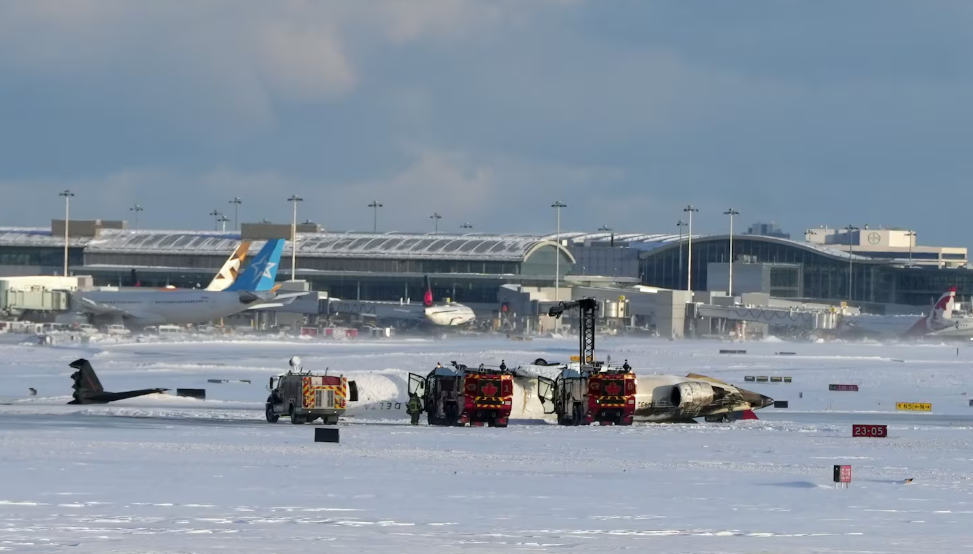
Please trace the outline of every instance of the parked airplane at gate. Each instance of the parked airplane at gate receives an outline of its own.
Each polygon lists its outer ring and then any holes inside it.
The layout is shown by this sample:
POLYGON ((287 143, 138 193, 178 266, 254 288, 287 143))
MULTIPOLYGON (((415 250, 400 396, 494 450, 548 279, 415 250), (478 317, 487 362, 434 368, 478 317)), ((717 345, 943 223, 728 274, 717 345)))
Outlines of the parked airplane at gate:
POLYGON ((838 336, 859 336, 877 338, 955 338, 959 337, 968 338, 973 337, 973 320, 967 321, 962 318, 952 318, 955 304, 956 287, 952 286, 943 293, 929 313, 916 320, 913 316, 869 315, 843 316, 837 330, 838 336))
POLYGON ((161 290, 80 291, 76 295, 80 310, 98 315, 115 315, 136 324, 145 325, 168 324, 203 323, 236 314, 246 310, 269 306, 267 302, 280 303, 308 293, 302 292, 278 294, 273 290, 284 240, 270 240, 234 282, 221 291, 181 289, 161 290))
POLYGON ((460 304, 451 302, 436 304, 434 300, 430 281, 427 275, 425 281, 426 290, 424 294, 424 304, 425 308, 424 313, 426 320, 435 325, 442 326, 456 326, 467 325, 471 323, 475 320, 475 315, 472 309, 467 306, 460 304))

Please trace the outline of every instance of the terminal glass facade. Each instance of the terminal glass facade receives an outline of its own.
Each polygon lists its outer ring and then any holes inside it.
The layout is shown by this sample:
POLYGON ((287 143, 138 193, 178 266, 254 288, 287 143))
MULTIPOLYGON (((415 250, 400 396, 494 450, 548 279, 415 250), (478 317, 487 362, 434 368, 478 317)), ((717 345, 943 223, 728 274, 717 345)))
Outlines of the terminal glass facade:
MULTIPOLYGON (((734 265, 748 262, 800 264, 804 298, 814 299, 847 300, 858 302, 927 305, 950 286, 956 285, 959 297, 973 294, 973 270, 928 267, 912 268, 897 267, 883 260, 866 260, 837 256, 783 241, 735 236, 733 242, 734 265)), ((678 244, 666 245, 642 253, 640 265, 641 279, 644 285, 685 290, 688 267, 688 240, 678 244), (680 248, 682 252, 682 265, 680 266, 680 248)), ((707 282, 707 266, 708 262, 725 263, 729 261, 729 242, 726 238, 694 240, 692 247, 692 282, 694 290, 704 290, 707 282)), ((771 275, 779 290, 793 290, 794 275, 782 270, 771 275)))

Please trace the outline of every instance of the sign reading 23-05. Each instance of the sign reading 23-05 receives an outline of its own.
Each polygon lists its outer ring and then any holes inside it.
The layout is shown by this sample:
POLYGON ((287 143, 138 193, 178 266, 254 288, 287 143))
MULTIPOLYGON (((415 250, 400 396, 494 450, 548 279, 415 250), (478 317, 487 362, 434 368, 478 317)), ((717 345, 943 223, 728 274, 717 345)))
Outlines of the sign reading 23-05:
POLYGON ((932 407, 931 403, 903 403, 901 402, 896 404, 896 409, 904 411, 922 411, 927 412, 931 411, 932 407))

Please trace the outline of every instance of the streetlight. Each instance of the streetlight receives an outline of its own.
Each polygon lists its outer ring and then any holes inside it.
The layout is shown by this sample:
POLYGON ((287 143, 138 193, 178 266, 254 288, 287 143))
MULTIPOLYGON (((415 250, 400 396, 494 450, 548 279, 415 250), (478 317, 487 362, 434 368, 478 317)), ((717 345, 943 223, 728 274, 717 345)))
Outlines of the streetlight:
POLYGON ((441 214, 435 213, 429 217, 434 220, 435 227, 434 228, 435 230, 434 234, 438 234, 438 220, 442 218, 441 214))
POLYGON ((730 226, 729 233, 729 271, 728 296, 733 297, 733 215, 739 215, 739 212, 730 207, 727 211, 723 212, 725 215, 729 215, 730 226))
POLYGON ((560 240, 560 232, 561 208, 567 207, 567 205, 558 200, 550 206, 556 209, 557 216, 556 239, 557 246, 555 252, 556 267, 555 276, 555 302, 559 301, 559 270, 560 248, 561 247, 560 240))
POLYGON ((686 290, 691 292, 692 268, 692 221, 693 213, 700 211, 691 205, 691 204, 682 210, 689 214, 688 231, 688 258, 687 263, 688 267, 687 276, 687 286, 686 290))
POLYGON ((679 252, 678 275, 677 284, 681 282, 682 280, 683 254, 682 242, 683 234, 683 227, 689 225, 680 219, 677 223, 677 227, 679 228, 679 252))
POLYGON ((610 232, 611 236, 610 241, 610 246, 613 247, 614 245, 614 234, 611 229, 606 225, 604 225, 598 229, 598 231, 605 232, 610 232))
POLYGON ((139 213, 145 210, 140 204, 136 204, 128 210, 135 212, 135 224, 136 230, 139 230, 139 213))
POLYGON ((214 217, 214 231, 218 230, 219 220, 218 218, 222 215, 222 213, 215 209, 213 211, 208 214, 209 215, 213 217, 214 217))
POLYGON ((462 229, 466 229, 468 230, 473 228, 473 226, 467 222, 468 223, 465 223, 460 226, 462 229))
POLYGON ((912 255, 913 249, 915 242, 916 232, 913 230, 911 230, 904 235, 910 238, 909 245, 909 258, 910 266, 912 263, 912 255))
POLYGON ((378 208, 383 207, 383 204, 377 202, 377 201, 373 201, 367 206, 374 209, 373 222, 373 232, 377 232, 377 216, 378 208))
POLYGON ((297 248, 296 243, 297 208, 298 203, 304 200, 300 197, 293 195, 287 199, 289 202, 293 202, 293 214, 291 238, 292 246, 292 258, 291 273, 292 281, 296 281, 296 252, 297 248))
POLYGON ((850 303, 853 297, 853 269, 852 265, 853 261, 853 250, 852 231, 860 230, 859 228, 850 224, 844 229, 848 231, 849 255, 849 265, 848 288, 849 286, 848 297, 850 303))
POLYGON ((70 197, 76 196, 71 190, 67 189, 58 194, 65 198, 65 235, 64 258, 64 271, 63 276, 68 277, 69 235, 69 209, 70 197))
POLYGON ((221 214, 221 215, 217 221, 222 224, 222 232, 225 232, 226 224, 227 221, 231 221, 229 218, 224 215, 221 214))
POLYGON ((229 203, 234 205, 234 219, 235 229, 239 232, 239 225, 238 214, 239 206, 243 201, 238 197, 234 197, 229 203))

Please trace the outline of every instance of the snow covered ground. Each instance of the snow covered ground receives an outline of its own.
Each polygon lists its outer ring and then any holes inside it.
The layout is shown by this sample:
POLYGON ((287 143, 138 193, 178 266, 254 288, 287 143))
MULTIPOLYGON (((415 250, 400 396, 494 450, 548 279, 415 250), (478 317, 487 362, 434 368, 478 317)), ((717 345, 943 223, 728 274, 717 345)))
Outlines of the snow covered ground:
POLYGON ((0 345, 0 552, 333 552, 351 548, 364 552, 601 552, 606 551, 724 553, 781 552, 960 552, 973 547, 973 410, 966 392, 973 392, 973 349, 947 344, 917 345, 681 342, 599 338, 598 352, 619 362, 627 358, 639 373, 703 373, 791 403, 789 409, 763 409, 757 421, 717 424, 563 428, 536 420, 514 421, 508 429, 413 427, 395 418, 342 423, 340 444, 314 444, 312 427, 262 421, 267 378, 285 369, 291 355, 300 355, 308 369, 395 375, 427 372, 438 362, 523 364, 535 359, 566 360, 576 349, 575 339, 520 341, 469 338, 438 341, 284 342, 246 341, 99 344, 84 348, 0 345), (108 391, 161 386, 206 388, 207 401, 194 401, 161 394, 100 406, 69 406, 71 360, 88 357, 108 391), (851 423, 888 423, 888 439, 852 439, 851 423), (846 491, 832 488, 832 465, 852 464, 854 481, 846 491), (895 402, 932 402, 932 414, 895 412, 895 402), (790 384, 748 383, 747 375, 791 376, 790 384), (859 384, 860 392, 828 392, 829 383, 859 384), (747 349, 747 355, 719 355, 719 348, 747 349), (206 379, 249 379, 251 383, 208 383, 206 379))

